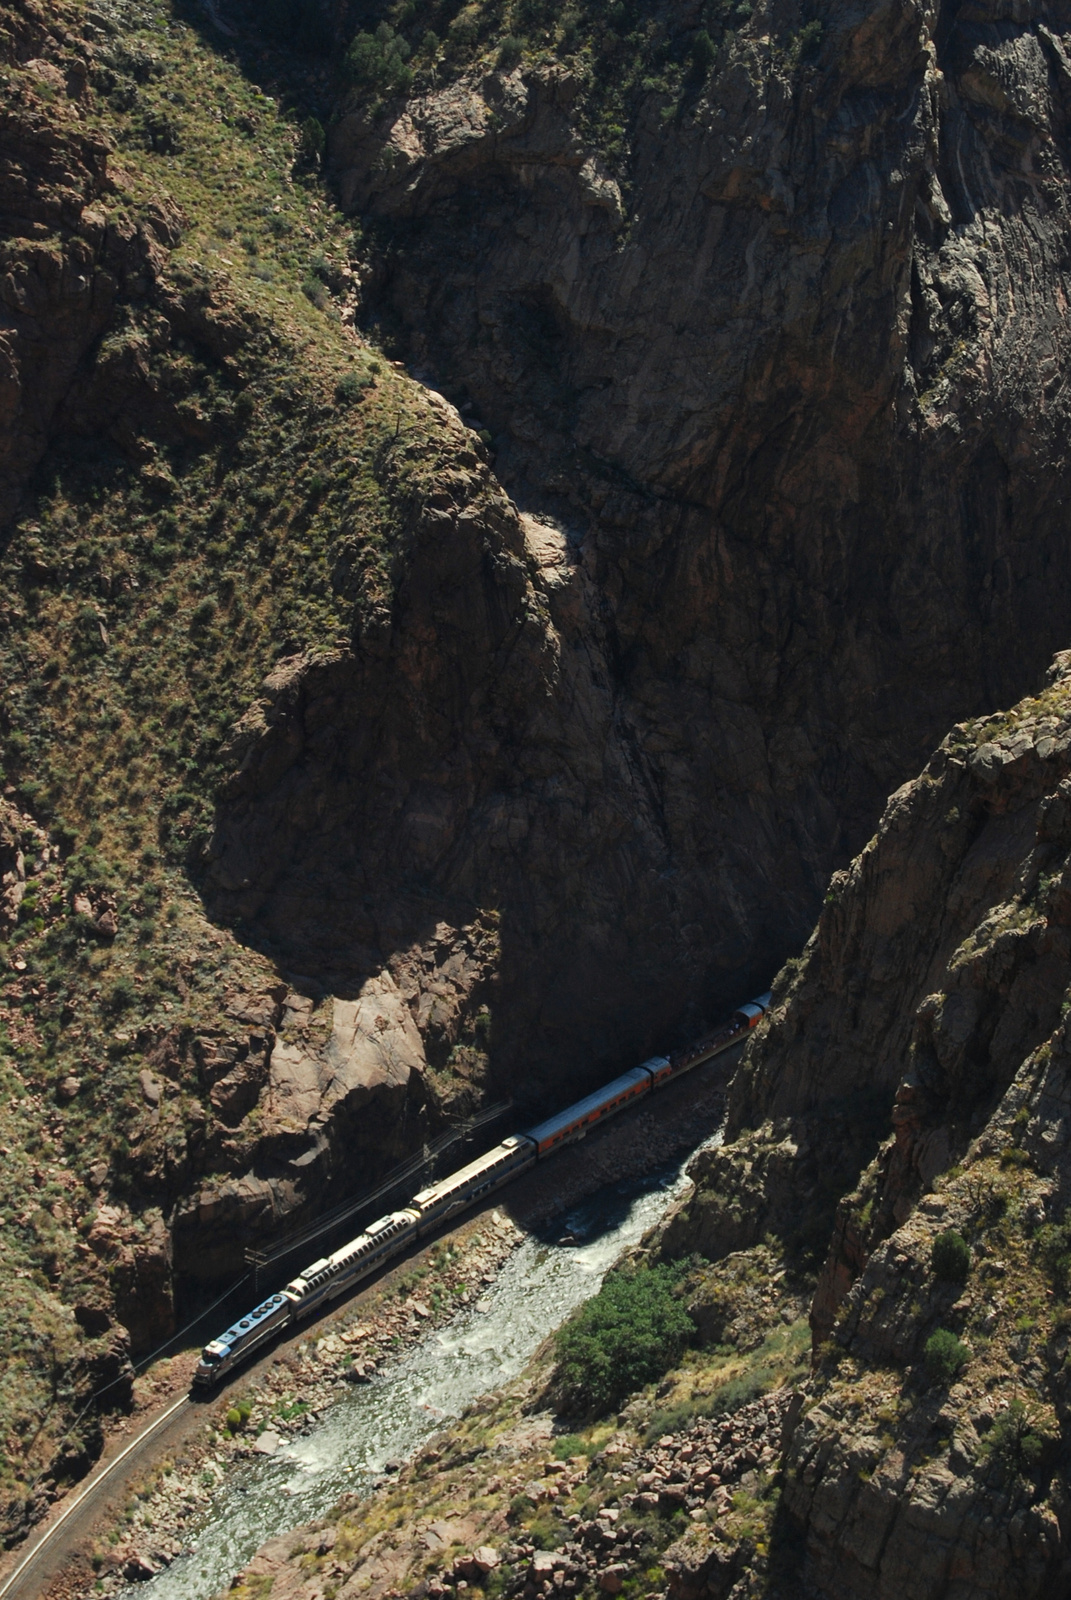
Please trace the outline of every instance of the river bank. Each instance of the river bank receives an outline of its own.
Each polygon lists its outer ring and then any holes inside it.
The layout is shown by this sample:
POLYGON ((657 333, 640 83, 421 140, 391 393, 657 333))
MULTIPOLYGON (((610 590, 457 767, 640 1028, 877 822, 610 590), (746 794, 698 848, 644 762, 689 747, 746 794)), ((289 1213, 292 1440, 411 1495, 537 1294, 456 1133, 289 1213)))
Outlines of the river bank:
MULTIPOLYGON (((463 1306, 476 1305, 524 1234, 499 1209, 474 1219, 403 1266, 369 1294, 325 1324, 314 1325, 298 1343, 278 1353, 246 1378, 239 1377, 226 1393, 210 1403, 205 1426, 176 1459, 165 1458, 135 1492, 120 1523, 93 1553, 94 1595, 113 1595, 130 1583, 150 1579, 191 1549, 191 1540, 229 1472, 256 1457, 271 1457, 290 1440, 309 1435, 328 1409, 354 1384, 370 1384, 378 1370, 432 1331, 449 1323, 463 1306)), ((85 1594, 80 1582, 66 1592, 85 1594)))
MULTIPOLYGON (((40 1592, 51 1600, 115 1594, 129 1585, 145 1596, 144 1582, 182 1561, 232 1479, 284 1455, 348 1396, 373 1386, 415 1346, 437 1335, 458 1316, 484 1318, 476 1309, 516 1250, 542 1230, 556 1243, 556 1222, 595 1191, 636 1182, 666 1163, 683 1163, 714 1134, 721 1121, 727 1062, 721 1057, 532 1171, 496 1197, 497 1204, 395 1266, 385 1277, 308 1330, 296 1334, 234 1381, 202 1418, 189 1418, 178 1439, 151 1452, 128 1483, 127 1494, 91 1538, 69 1548, 40 1592), (237 1430, 226 1428, 226 1414, 240 1399, 250 1407, 237 1430), (279 1438, 271 1457, 269 1437, 258 1451, 255 1441, 267 1432, 279 1438)), ((197 1355, 192 1350, 161 1364, 137 1381, 138 1415, 187 1385, 197 1355)), ((119 1424, 119 1436, 136 1425, 136 1418, 119 1424)), ((539 1337, 557 1325, 552 1312, 539 1337)))

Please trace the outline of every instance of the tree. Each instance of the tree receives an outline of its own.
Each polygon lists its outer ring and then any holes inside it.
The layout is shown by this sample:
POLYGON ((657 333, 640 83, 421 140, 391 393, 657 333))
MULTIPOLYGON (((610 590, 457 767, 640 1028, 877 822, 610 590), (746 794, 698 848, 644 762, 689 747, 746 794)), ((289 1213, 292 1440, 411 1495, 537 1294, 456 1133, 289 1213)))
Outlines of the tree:
POLYGON ((676 1293, 681 1269, 668 1264, 609 1273, 600 1291, 556 1335, 556 1383, 565 1406, 576 1411, 601 1414, 615 1407, 626 1396, 661 1375, 672 1365, 695 1330, 693 1321, 676 1293))
POLYGON ((931 1249, 931 1264, 936 1276, 941 1280, 962 1285, 970 1274, 971 1252, 967 1242, 957 1230, 949 1229, 937 1235, 931 1249))
POLYGON ((353 84, 370 95, 405 94, 413 83, 413 71, 407 64, 411 53, 408 42, 385 22, 381 22, 374 33, 359 32, 350 45, 346 58, 346 70, 353 84))
POLYGON ((970 1357, 970 1349, 951 1331, 939 1328, 930 1337, 925 1344, 924 1355, 927 1372, 931 1380, 944 1386, 949 1385, 970 1357))

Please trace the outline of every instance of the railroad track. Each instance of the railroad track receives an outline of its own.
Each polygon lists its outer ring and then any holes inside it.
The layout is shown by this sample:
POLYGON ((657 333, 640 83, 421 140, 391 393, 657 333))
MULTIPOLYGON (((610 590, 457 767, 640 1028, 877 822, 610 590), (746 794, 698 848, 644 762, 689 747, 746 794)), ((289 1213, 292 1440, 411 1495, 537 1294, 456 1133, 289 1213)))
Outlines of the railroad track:
POLYGON ((57 1538, 79 1511, 87 1509, 87 1504, 101 1494, 126 1461, 140 1450, 184 1409, 192 1404, 186 1395, 174 1401, 152 1420, 109 1461, 99 1466, 80 1487, 73 1491, 60 1512, 42 1531, 32 1546, 0 1582, 0 1600, 35 1600, 41 1591, 35 1585, 35 1571, 51 1552, 57 1538))

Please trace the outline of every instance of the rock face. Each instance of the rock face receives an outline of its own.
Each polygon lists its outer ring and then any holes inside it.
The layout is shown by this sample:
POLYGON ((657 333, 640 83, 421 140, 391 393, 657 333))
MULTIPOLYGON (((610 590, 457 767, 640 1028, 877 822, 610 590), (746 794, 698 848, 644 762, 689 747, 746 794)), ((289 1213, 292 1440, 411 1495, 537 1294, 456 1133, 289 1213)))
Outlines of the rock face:
POLYGON ((213 875, 224 896, 295 946, 313 946, 329 878, 338 917, 373 972, 416 936, 423 907, 458 926, 480 905, 502 909, 503 1014, 493 1055, 512 1088, 521 1058, 540 1084, 584 1064, 591 1077, 735 998, 802 938, 835 861, 867 836, 880 804, 956 716, 1021 694, 1071 629, 1071 596, 1057 569, 1063 544, 1066 189, 1065 52, 1058 23, 996 7, 831 8, 816 63, 792 66, 784 42, 797 21, 777 4, 723 42, 709 82, 671 117, 653 91, 636 117, 627 172, 614 173, 579 129, 577 78, 563 65, 472 75, 375 115, 354 103, 332 131, 331 165, 344 204, 392 228, 391 258, 373 265, 372 302, 402 328, 406 352, 494 432, 496 470, 540 519, 525 525, 459 443, 457 484, 415 512, 391 613, 355 640, 353 657, 309 668, 270 692, 265 728, 220 815, 213 875))
MULTIPOLYGON (((669 804, 683 763, 728 851, 768 852, 743 819, 770 783, 799 842, 785 904, 805 898, 844 838, 860 845, 883 798, 958 714, 1012 699, 1035 681, 1068 627, 1067 597, 1043 592, 1060 544, 1064 341, 1062 253, 1067 227, 1064 23, 994 4, 826 7, 816 63, 792 68, 785 53, 798 14, 780 3, 757 8, 753 25, 724 38, 708 81, 674 111, 654 90, 640 103, 617 169, 582 133, 583 72, 567 63, 471 76, 371 117, 357 102, 332 130, 331 161, 343 204, 393 228, 372 294, 415 364, 432 372, 495 433, 496 468, 520 499, 556 512, 574 530, 610 633, 618 718, 669 804)), ((700 12, 683 2, 668 9, 667 37, 690 36, 700 12)), ((706 853, 699 821, 681 872, 706 853)))
MULTIPOLYGON (((554 528, 520 516, 492 480, 456 415, 443 408, 443 426, 455 429, 459 470, 417 514, 391 612, 356 636, 352 650, 285 662, 273 673, 225 752, 234 769, 225 786, 207 870, 207 889, 218 912, 252 919, 335 994, 389 968, 404 990, 435 943, 435 924, 462 929, 482 919, 499 941, 445 997, 441 978, 425 970, 427 1000, 410 999, 434 1055, 444 1017, 450 1041, 476 1023, 491 968, 496 984, 491 1036, 500 1089, 529 1100, 561 1093, 578 1069, 591 1081, 680 1026, 696 1028, 760 978, 772 922, 775 872, 793 870, 776 847, 777 868, 713 849, 714 818, 704 816, 679 766, 674 794, 655 783, 654 769, 622 732, 615 689, 602 647, 599 601, 568 543, 554 528), (699 836, 711 843, 702 868, 680 877, 675 862, 691 857, 699 836), (712 921, 712 903, 733 908, 712 921)), ((777 837, 780 801, 766 776, 751 802, 764 839, 777 837)))
POLYGON ((775 985, 773 1010, 748 1048, 730 1094, 728 1143, 695 1163, 696 1191, 664 1234, 663 1249, 720 1254, 768 1228, 792 1244, 795 1214, 822 1197, 821 1167, 843 1176, 850 1170, 838 1132, 846 1107, 884 1104, 884 1140, 838 1202, 811 1310, 817 1364, 812 1391, 785 1458, 785 1538, 802 1552, 801 1579, 822 1595, 941 1598, 963 1592, 1010 1599, 1061 1592, 1071 1555, 1065 1518, 1067 1276, 1057 1262, 1068 1229, 1070 1061, 1066 1022, 1070 949, 1066 881, 1071 840, 1071 657, 1057 657, 1044 692, 1005 713, 953 729, 919 777, 892 795, 875 837, 847 871, 835 876, 815 934, 775 985), (966 1243, 962 1271, 941 1276, 933 1241, 951 1229, 966 1243))

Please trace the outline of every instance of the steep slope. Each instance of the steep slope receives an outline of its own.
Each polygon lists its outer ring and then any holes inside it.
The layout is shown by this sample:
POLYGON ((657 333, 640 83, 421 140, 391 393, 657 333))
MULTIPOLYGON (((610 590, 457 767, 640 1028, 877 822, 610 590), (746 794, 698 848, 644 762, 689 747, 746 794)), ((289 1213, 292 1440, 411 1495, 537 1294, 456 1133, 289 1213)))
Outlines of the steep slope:
POLYGON ((324 202, 299 129, 166 6, 38 7, 4 9, 3 336, 10 359, 2 569, 0 701, 0 1063, 5 1099, 0 1251, 5 1279, 0 1475, 5 1537, 15 1535, 100 1446, 95 1392, 105 1409, 129 1399, 129 1354, 149 1351, 202 1289, 241 1272, 243 1246, 341 1193, 359 1190, 486 1092, 488 999, 499 957, 495 913, 468 902, 463 926, 426 918, 395 953, 394 972, 367 960, 337 996, 287 967, 279 952, 210 921, 192 883, 203 870, 216 791, 252 727, 258 687, 278 697, 309 669, 344 671, 355 635, 380 636, 408 572, 415 526, 427 501, 459 510, 439 520, 465 577, 463 551, 487 554, 491 605, 510 616, 530 595, 517 516, 490 475, 477 437, 353 333, 349 232, 324 202))
POLYGON ((837 850, 862 845, 881 802, 956 717, 1025 693, 1066 638, 1064 494, 1066 179, 1069 155, 1063 9, 998 5, 825 6, 818 17, 792 4, 618 5, 373 6, 414 45, 408 98, 393 96, 362 54, 329 147, 341 201, 362 218, 372 255, 371 303, 405 357, 437 377, 493 434, 497 470, 522 502, 560 516, 598 588, 611 647, 619 715, 659 795, 677 871, 736 915, 732 858, 739 849, 759 874, 787 836, 795 859, 776 866, 782 919, 811 915, 837 850), (443 37, 438 51, 419 43, 429 25, 443 37))
MULTIPOLYGON (((953 717, 1020 692, 1071 624, 1065 560, 1066 55, 1064 10, 832 8, 821 25, 787 7, 520 5, 270 6, 276 26, 331 16, 337 55, 315 72, 270 49, 254 8, 105 0, 91 7, 15 0, 4 8, 2 579, 0 626, 2 1069, 10 1106, 0 1187, 3 1271, 18 1285, 0 1313, 13 1380, 3 1389, 3 1489, 13 1530, 97 1448, 92 1420, 67 1428, 92 1390, 170 1330, 179 1304, 238 1270, 243 1248, 373 1179, 450 1117, 492 1096, 546 1103, 700 1027, 805 940, 831 869, 869 831, 884 796, 953 717), (329 203, 317 164, 333 98, 328 166, 350 222, 329 203), (381 31, 340 62, 351 29, 383 22, 381 31)), ((704 1184, 706 1249, 799 1227, 792 1184, 815 1189, 800 1248, 812 1250, 875 1146, 903 1011, 890 999, 890 1053, 862 1084, 846 1054, 835 1105, 759 1073, 736 1121, 806 1112, 810 1154, 776 1127, 717 1202, 704 1184)), ((1021 1038, 998 1033, 987 1090, 954 1102, 945 1133, 904 1157, 903 1204, 973 1129, 1052 1010, 1053 973, 1040 956, 1021 1038)), ((873 1241, 843 1218, 815 1317, 821 1332, 873 1241)), ((869 1220, 899 1221, 892 1189, 869 1220)))
MULTIPOLYGON (((1065 554, 1067 132, 1062 9, 1004 15, 1002 7, 829 7, 815 20, 788 3, 747 7, 432 4, 298 8, 338 24, 339 110, 328 135, 328 168, 342 204, 359 222, 364 322, 491 439, 496 472, 531 516, 528 559, 552 651, 534 676, 512 679, 492 708, 502 634, 471 614, 460 584, 422 622, 467 669, 457 682, 431 661, 417 701, 372 731, 394 656, 338 685, 343 724, 364 730, 351 771, 306 744, 300 705, 286 713, 287 771, 222 807, 215 883, 280 944, 315 946, 323 884, 348 903, 476 900, 502 910, 502 988, 494 1056, 503 1080, 613 1064, 730 1002, 804 940, 831 870, 867 837, 884 799, 956 718, 1027 691, 1071 629, 1065 554), (368 775, 397 772, 390 801, 368 775)), ((253 16, 237 3, 226 13, 240 33, 253 16)))
POLYGON ((1044 692, 1007 713, 960 726, 944 741, 922 774, 891 797, 877 834, 847 872, 835 875, 820 921, 800 960, 781 973, 771 1018, 749 1049, 732 1089, 728 1142, 695 1163, 696 1191, 661 1243, 671 1254, 697 1247, 714 1257, 770 1230, 792 1251, 816 1239, 798 1237, 801 1202, 834 1223, 810 1312, 817 1365, 807 1404, 786 1456, 778 1538, 798 1553, 802 1578, 826 1595, 943 1596, 960 1592, 1015 1597, 1061 1592, 1068 1571, 1066 1346, 1068 1321, 1066 1260, 1069 944, 1066 882, 1071 812, 1071 660, 1060 656, 1044 692), (839 1147, 845 1106, 854 1095, 884 1102, 886 1136, 870 1162, 850 1173, 865 1143, 839 1147), (952 1229, 965 1241, 957 1270, 942 1269, 933 1243, 952 1229), (832 1216, 834 1195, 816 1179, 823 1167, 847 1190, 832 1216))

